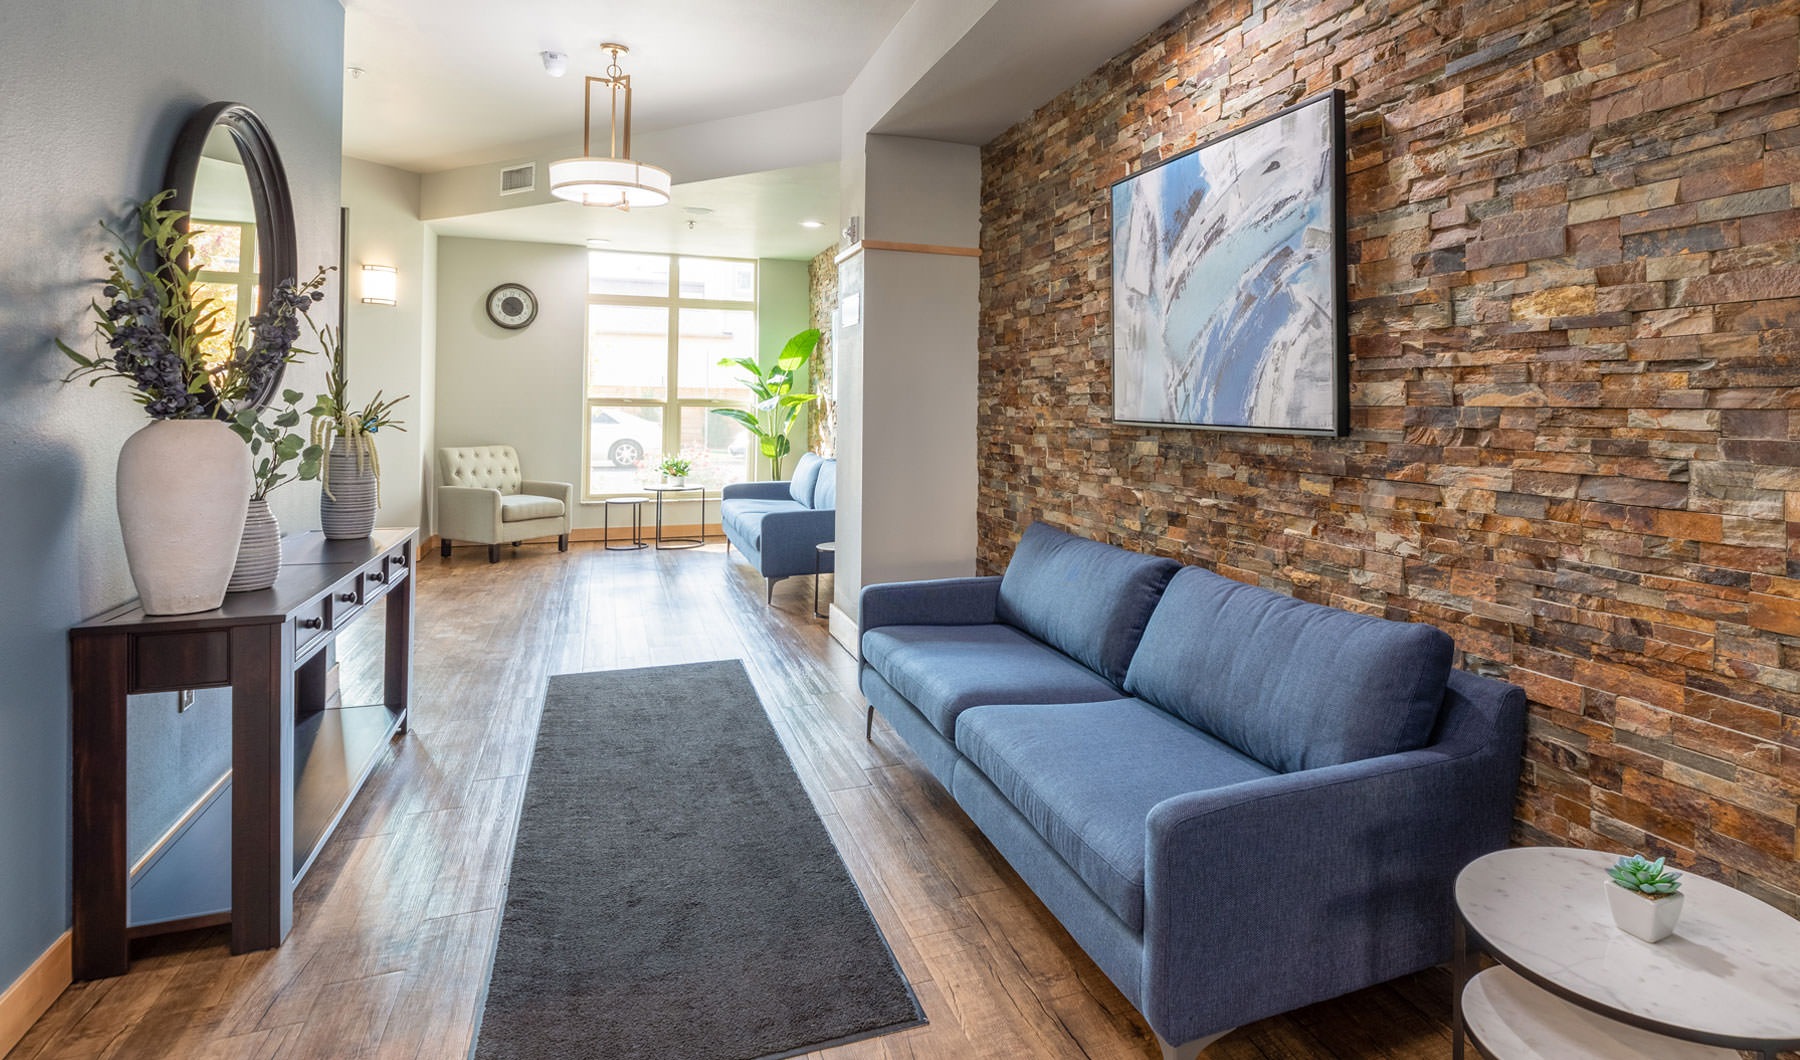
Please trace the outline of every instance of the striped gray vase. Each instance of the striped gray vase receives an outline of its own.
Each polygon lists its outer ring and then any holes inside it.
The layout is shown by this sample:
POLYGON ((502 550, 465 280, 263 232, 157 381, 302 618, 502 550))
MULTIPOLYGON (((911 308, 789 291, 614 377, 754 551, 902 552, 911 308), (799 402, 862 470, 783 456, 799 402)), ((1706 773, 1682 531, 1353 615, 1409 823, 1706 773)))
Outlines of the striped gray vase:
POLYGON ((329 455, 328 492, 322 491, 320 504, 321 528, 328 539, 360 539, 369 537, 374 527, 378 503, 377 477, 372 467, 365 461, 361 467, 342 436, 334 439, 329 455))
POLYGON ((281 569, 281 550, 279 526, 265 498, 252 497, 248 503, 247 517, 238 549, 237 559, 226 591, 232 593, 267 589, 273 585, 281 569))

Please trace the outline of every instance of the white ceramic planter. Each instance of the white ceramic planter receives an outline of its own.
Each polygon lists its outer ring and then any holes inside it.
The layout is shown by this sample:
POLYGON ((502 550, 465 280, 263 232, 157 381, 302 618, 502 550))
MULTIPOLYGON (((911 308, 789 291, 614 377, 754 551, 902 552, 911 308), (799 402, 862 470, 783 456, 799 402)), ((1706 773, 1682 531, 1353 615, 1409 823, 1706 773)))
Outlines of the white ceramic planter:
POLYGON ((329 472, 326 488, 321 494, 320 510, 322 531, 328 539, 350 540, 368 538, 374 527, 378 505, 378 479, 368 460, 360 463, 342 436, 334 440, 328 456, 329 472))
POLYGON ((1627 890, 1608 879, 1604 881, 1612 915, 1616 925, 1625 932, 1648 942, 1657 942, 1673 933, 1680 917, 1685 896, 1679 892, 1655 899, 1627 890))
POLYGON ((281 549, 279 525, 265 498, 252 498, 248 505, 248 512, 237 554, 237 560, 227 587, 228 594, 266 589, 273 585, 281 569, 281 549))
POLYGON ((129 438, 121 449, 116 478, 117 503, 128 566, 146 614, 173 615, 207 611, 220 606, 233 570, 253 487, 250 449, 223 421, 209 420, 155 420, 129 438))

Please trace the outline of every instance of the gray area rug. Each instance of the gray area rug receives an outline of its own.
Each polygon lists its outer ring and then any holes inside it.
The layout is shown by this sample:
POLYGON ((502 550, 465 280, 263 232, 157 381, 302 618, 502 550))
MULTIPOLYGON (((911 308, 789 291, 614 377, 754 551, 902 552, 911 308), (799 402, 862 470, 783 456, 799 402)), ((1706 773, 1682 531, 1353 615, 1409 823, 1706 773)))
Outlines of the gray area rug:
POLYGON ((923 1015, 773 730, 740 660, 551 677, 524 800, 498 944, 473 1057, 479 1060, 751 1060, 786 1056, 921 1024, 923 1015))

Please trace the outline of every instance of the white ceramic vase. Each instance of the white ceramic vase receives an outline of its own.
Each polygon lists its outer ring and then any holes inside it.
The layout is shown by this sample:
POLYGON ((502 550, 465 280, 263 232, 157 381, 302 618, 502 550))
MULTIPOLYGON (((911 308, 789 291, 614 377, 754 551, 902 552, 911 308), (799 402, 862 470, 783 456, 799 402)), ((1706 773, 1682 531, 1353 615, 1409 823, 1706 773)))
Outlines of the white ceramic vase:
POLYGON ((279 525, 265 498, 252 497, 249 501, 247 515, 238 550, 236 563, 227 587, 228 594, 266 589, 273 585, 281 569, 281 546, 279 525))
POLYGON ((1654 899, 1640 893, 1629 891, 1608 879, 1604 881, 1612 915, 1616 925, 1627 933, 1651 943, 1657 942, 1673 933, 1680 917, 1685 896, 1678 892, 1654 899))
POLYGON ((326 490, 321 492, 320 511, 322 529, 326 538, 341 540, 363 539, 370 536, 374 527, 378 505, 378 479, 371 464, 366 458, 360 461, 345 439, 340 436, 334 439, 328 457, 329 466, 326 490))
POLYGON ((120 453, 116 479, 117 503, 128 565, 146 615, 174 615, 206 611, 220 606, 233 570, 253 487, 250 449, 223 421, 209 420, 155 420, 128 438, 120 453))

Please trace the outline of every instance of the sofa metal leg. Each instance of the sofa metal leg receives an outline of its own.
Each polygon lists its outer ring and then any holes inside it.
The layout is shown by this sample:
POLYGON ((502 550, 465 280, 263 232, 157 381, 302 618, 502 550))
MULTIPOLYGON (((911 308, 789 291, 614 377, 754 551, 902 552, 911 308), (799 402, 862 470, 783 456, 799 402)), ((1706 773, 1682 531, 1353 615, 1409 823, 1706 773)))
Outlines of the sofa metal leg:
POLYGON ((440 555, 446 558, 450 557, 452 552, 452 543, 451 539, 445 538, 440 538, 440 555))
POLYGON ((558 552, 567 552, 569 547, 569 535, 565 533, 558 536, 558 552))
POLYGON ((865 740, 872 743, 872 732, 873 720, 875 712, 872 704, 869 704, 867 708, 865 731, 865 740))
POLYGON ((766 588, 766 605, 772 606, 773 591, 776 583, 782 579, 769 577, 771 578, 765 578, 766 588))
POLYGON ((514 541, 511 543, 514 548, 520 547, 522 545, 522 541, 514 541))
POLYGON ((490 564, 497 563, 500 557, 500 546, 497 544, 492 544, 488 546, 488 557, 490 564))
POLYGON ((1178 1045, 1171 1044, 1158 1035, 1157 1040, 1164 1060, 1197 1060, 1203 1050, 1228 1034, 1229 1030, 1200 1038, 1178 1045))

